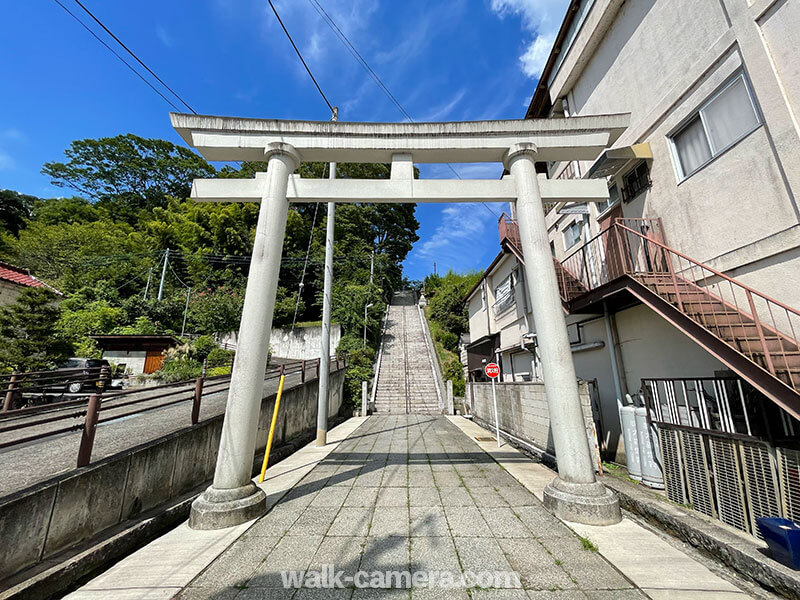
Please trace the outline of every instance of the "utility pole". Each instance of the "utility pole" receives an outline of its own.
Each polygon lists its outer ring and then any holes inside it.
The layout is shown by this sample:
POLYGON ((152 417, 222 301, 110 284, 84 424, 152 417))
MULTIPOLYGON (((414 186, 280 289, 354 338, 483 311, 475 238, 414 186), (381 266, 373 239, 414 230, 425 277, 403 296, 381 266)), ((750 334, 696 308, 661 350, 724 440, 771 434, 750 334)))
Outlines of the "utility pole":
POLYGON ((181 337, 183 337, 185 332, 189 303, 191 291, 191 288, 187 288, 187 293, 183 321, 181 333, 181 337))
POLYGON ((369 303, 365 305, 364 314, 364 318, 363 341, 363 347, 366 347, 367 329, 367 325, 368 309, 374 305, 373 303, 369 303))
POLYGON ((436 261, 434 261, 433 264, 433 270, 435 276, 437 273, 436 261))
POLYGON ((154 268, 150 267, 148 272, 148 276, 146 286, 144 292, 143 298, 146 302, 147 298, 149 289, 151 282, 152 275, 153 269, 154 268))
MULTIPOLYGON (((321 447, 326 445, 327 441, 328 417, 328 390, 330 366, 330 337, 333 264, 335 212, 335 203, 329 202, 327 206, 326 245, 325 257, 323 303, 321 346, 320 365, 319 372, 317 429, 316 446, 321 447)), ((336 179, 336 162, 330 162, 329 179, 336 179)), ((331 121, 338 121, 338 108, 334 107, 331 121)))
POLYGON ((163 290, 165 281, 170 250, 167 248, 164 255, 164 260, 158 293, 157 298, 160 302, 163 297, 163 290))
POLYGON ((370 270, 370 278, 369 282, 370 288, 373 284, 374 268, 374 258, 375 252, 373 248, 371 255, 370 270))

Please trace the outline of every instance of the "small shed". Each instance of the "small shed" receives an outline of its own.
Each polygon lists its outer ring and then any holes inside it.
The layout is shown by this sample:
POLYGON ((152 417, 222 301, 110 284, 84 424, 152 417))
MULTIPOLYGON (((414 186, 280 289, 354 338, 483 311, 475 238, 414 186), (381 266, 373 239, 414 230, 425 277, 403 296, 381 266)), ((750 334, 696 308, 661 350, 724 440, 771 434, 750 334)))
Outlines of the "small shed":
POLYGON ((149 374, 159 370, 162 366, 165 358, 165 350, 180 345, 181 341, 171 335, 95 335, 90 337, 95 340, 103 352, 102 357, 110 362, 120 365, 124 364, 127 372, 134 374, 149 374))

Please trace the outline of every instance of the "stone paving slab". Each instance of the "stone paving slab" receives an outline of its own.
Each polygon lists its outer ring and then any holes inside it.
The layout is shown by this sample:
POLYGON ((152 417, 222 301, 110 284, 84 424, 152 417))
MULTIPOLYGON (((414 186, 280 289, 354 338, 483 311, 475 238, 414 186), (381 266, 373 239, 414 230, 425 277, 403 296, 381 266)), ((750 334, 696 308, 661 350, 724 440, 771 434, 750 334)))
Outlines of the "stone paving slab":
POLYGON ((313 469, 292 490, 176 597, 183 599, 342 598, 469 599, 569 599, 645 597, 636 586, 600 555, 584 548, 578 536, 545 510, 538 499, 446 418, 422 415, 372 416, 313 469), (382 576, 381 589, 367 589, 343 580, 344 589, 284 588, 283 570, 297 570, 298 583, 322 584, 327 564, 349 577, 362 573, 361 585, 382 576), (440 585, 411 580, 411 571, 439 577, 440 585), (451 580, 456 587, 441 588, 451 580))

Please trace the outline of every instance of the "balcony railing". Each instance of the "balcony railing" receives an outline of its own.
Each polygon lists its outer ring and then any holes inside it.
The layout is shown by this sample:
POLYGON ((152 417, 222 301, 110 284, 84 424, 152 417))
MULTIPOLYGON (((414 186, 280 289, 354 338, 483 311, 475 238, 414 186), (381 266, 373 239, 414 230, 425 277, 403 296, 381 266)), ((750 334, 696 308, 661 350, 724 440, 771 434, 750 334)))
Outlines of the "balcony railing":
MULTIPOLYGON (((665 245, 661 219, 616 219, 610 226, 555 265, 562 301, 571 302, 600 287, 626 276, 633 278, 740 353, 794 390, 800 393, 800 345, 797 340, 800 332, 800 312, 740 282, 665 245)), ((514 243, 519 237, 515 221, 501 217, 501 239, 514 243)))

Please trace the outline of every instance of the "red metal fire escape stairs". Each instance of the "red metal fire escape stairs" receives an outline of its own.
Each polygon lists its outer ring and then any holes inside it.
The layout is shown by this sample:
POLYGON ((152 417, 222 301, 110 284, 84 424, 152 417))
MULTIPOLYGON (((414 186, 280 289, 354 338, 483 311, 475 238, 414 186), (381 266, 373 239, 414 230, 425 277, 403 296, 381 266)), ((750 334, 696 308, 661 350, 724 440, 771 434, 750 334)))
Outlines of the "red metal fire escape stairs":
MULTIPOLYGON (((667 246, 664 239, 660 219, 617 219, 606 229, 561 261, 553 258, 563 304, 569 313, 601 312, 601 303, 627 295, 646 305, 714 356, 795 418, 800 419, 800 343, 797 335, 800 331, 800 312, 745 285, 667 246)), ((503 214, 499 224, 501 244, 524 263, 516 223, 503 214)))

